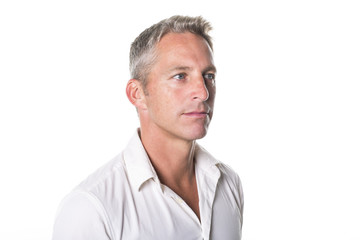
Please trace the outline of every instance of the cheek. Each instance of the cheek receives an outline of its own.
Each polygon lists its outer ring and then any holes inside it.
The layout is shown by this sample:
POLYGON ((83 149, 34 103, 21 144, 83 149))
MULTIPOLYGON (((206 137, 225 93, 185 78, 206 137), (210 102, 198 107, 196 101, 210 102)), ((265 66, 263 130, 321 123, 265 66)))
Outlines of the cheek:
POLYGON ((163 90, 161 91, 155 91, 157 90, 153 91, 151 95, 149 95, 148 102, 148 108, 149 112, 153 117, 154 118, 163 118, 170 115, 170 112, 174 111, 176 109, 176 105, 174 102, 175 97, 173 95, 175 94, 171 94, 170 91, 163 90))

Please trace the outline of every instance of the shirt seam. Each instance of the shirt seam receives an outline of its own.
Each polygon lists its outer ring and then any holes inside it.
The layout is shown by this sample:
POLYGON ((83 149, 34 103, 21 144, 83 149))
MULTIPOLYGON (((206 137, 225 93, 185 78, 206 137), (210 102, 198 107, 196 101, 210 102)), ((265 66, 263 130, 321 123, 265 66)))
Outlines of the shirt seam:
POLYGON ((82 194, 89 199, 94 206, 94 207, 100 211, 106 225, 107 227, 108 225, 110 235, 110 239, 114 239, 114 231, 108 214, 105 208, 99 198, 93 193, 88 191, 82 190, 75 190, 80 194, 82 194))

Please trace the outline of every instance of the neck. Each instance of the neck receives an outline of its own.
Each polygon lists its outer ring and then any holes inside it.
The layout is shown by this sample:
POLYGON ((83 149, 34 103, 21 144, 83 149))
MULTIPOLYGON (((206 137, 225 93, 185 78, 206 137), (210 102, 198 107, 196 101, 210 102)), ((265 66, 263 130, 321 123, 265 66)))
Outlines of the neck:
POLYGON ((198 196, 197 183, 195 173, 194 157, 195 147, 195 140, 189 141, 182 139, 180 139, 160 129, 152 128, 143 128, 142 124, 141 133, 141 139, 145 149, 159 178, 160 182, 170 188, 183 199, 194 212, 200 221, 199 197, 198 196))
POLYGON ((194 162, 195 140, 189 141, 176 138, 163 133, 148 131, 145 129, 141 129, 141 140, 148 155, 154 167, 161 182, 166 185, 173 188, 184 188, 194 180, 195 174, 194 162))

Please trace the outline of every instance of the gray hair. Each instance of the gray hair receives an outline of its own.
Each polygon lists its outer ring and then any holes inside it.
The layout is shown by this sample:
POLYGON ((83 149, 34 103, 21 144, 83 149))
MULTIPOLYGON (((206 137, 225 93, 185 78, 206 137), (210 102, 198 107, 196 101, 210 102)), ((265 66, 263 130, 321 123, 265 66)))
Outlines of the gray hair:
POLYGON ((130 70, 131 78, 139 80, 145 88, 147 83, 146 79, 156 59, 156 46, 163 36, 169 33, 182 33, 189 32, 201 36, 206 40, 212 51, 213 49, 212 39, 208 33, 212 28, 210 23, 200 16, 196 17, 181 16, 177 15, 163 20, 158 23, 153 25, 142 32, 131 45, 130 52, 130 70))

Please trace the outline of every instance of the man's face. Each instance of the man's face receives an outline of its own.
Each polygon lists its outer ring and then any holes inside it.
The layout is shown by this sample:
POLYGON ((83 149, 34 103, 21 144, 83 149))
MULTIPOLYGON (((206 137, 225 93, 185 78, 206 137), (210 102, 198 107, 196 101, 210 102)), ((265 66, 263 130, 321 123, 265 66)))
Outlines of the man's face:
POLYGON ((170 33, 165 35, 157 45, 157 59, 150 72, 147 79, 147 94, 145 95, 146 103, 147 126, 161 134, 165 134, 171 137, 188 141, 198 139, 205 136, 211 119, 212 118, 215 94, 215 69, 212 52, 206 41, 202 37, 189 33, 170 33))

